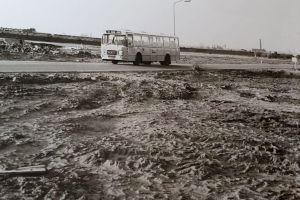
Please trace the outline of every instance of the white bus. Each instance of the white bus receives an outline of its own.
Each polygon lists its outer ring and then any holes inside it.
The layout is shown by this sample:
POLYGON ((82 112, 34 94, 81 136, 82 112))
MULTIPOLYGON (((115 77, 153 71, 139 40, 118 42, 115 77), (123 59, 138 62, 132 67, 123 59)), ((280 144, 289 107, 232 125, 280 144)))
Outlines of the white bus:
POLYGON ((144 64, 149 65, 153 62, 160 62, 160 64, 166 66, 170 65, 172 61, 178 61, 180 58, 180 54, 179 41, 178 37, 160 35, 141 33, 132 32, 126 31, 126 32, 110 30, 107 30, 105 34, 103 34, 101 48, 101 56, 103 61, 110 61, 114 64, 118 64, 120 62, 132 62, 136 65, 144 64))

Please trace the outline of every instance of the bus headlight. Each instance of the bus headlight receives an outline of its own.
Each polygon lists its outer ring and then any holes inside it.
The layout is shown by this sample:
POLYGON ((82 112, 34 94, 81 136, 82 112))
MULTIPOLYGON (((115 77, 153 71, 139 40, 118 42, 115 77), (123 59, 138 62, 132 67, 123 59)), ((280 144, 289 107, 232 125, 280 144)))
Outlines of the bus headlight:
POLYGON ((121 56, 123 56, 123 51, 121 50, 117 52, 119 53, 118 54, 121 56))

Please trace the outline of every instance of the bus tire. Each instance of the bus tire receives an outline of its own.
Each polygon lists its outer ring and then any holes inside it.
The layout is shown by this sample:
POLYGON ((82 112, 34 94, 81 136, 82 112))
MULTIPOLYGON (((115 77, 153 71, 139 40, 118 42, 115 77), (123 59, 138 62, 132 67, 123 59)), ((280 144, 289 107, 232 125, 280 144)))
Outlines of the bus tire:
POLYGON ((164 59, 163 63, 164 61, 163 65, 168 66, 171 64, 171 58, 169 54, 168 53, 165 57, 165 61, 164 59))
POLYGON ((136 56, 135 61, 134 60, 133 64, 139 66, 142 62, 142 56, 139 52, 136 56))
POLYGON ((120 62, 115 60, 111 62, 114 64, 118 64, 120 62))

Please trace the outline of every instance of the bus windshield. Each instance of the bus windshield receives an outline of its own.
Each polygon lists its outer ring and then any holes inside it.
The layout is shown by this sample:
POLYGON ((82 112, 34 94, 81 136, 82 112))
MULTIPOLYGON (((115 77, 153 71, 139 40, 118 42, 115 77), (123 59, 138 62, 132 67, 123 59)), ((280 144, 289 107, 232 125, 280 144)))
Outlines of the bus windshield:
POLYGON ((127 39, 125 35, 117 35, 105 34, 103 37, 103 44, 110 44, 121 45, 128 46, 128 44, 127 39))

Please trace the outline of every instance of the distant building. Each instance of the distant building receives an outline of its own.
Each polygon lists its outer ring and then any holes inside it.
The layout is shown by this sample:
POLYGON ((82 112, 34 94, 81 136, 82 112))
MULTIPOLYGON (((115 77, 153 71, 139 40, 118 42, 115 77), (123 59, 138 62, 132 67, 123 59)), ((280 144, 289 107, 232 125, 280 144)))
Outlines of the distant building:
POLYGON ((21 29, 8 28, 0 27, 0 32, 4 32, 17 33, 36 33, 36 29, 35 28, 21 29))
POLYGON ((25 33, 36 33, 37 32, 35 28, 30 28, 28 29, 23 29, 21 30, 25 33))
POLYGON ((268 55, 268 52, 264 49, 252 49, 252 52, 254 52, 255 57, 266 56, 268 55))

